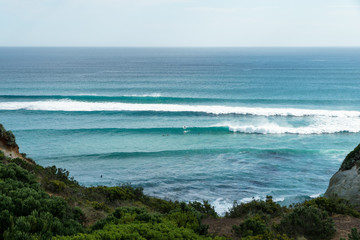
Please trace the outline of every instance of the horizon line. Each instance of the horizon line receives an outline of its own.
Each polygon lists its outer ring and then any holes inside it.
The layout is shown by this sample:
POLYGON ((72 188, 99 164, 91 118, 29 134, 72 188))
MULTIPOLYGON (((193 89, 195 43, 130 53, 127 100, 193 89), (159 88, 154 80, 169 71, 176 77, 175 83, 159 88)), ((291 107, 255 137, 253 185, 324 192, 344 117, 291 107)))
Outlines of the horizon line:
POLYGON ((79 46, 60 46, 62 45, 56 46, 43 46, 39 45, 37 46, 0 46, 0 48, 359 48, 360 46, 360 45, 348 46, 340 46, 342 45, 336 46, 337 45, 331 46, 321 46, 317 45, 309 46, 259 46, 79 46))

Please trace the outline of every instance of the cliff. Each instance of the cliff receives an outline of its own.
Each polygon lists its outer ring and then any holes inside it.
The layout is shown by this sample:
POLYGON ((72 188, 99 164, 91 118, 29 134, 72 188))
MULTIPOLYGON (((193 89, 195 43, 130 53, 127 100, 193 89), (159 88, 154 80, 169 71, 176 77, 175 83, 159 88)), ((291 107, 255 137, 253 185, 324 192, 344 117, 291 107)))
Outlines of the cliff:
POLYGON ((16 140, 14 134, 10 131, 6 131, 2 124, 0 124, 0 150, 3 151, 3 152, 6 157, 15 158, 22 158, 23 160, 23 156, 19 153, 19 147, 16 142, 16 140))
POLYGON ((360 143, 354 150, 347 155, 342 164, 338 172, 335 173, 330 180, 328 188, 325 194, 325 197, 334 197, 334 196, 348 200, 349 202, 357 208, 360 209, 360 168, 359 170, 360 164, 360 143))

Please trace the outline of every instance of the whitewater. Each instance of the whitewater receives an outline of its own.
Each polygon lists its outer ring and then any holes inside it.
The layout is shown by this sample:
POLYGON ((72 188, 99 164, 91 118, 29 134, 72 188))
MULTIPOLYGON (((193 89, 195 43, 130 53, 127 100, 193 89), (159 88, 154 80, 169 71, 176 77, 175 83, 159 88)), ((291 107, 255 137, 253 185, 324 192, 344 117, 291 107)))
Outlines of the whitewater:
POLYGON ((246 115, 269 116, 292 116, 296 117, 311 116, 343 117, 360 117, 360 111, 346 111, 334 110, 306 109, 284 108, 259 108, 239 107, 221 106, 214 105, 210 106, 202 105, 186 105, 164 104, 135 104, 112 102, 87 102, 67 100, 61 100, 59 101, 44 101, 22 102, 4 102, 0 103, 0 110, 19 110, 23 109, 28 110, 51 111, 149 111, 158 112, 156 111, 165 112, 196 112, 214 114, 233 114, 246 115))

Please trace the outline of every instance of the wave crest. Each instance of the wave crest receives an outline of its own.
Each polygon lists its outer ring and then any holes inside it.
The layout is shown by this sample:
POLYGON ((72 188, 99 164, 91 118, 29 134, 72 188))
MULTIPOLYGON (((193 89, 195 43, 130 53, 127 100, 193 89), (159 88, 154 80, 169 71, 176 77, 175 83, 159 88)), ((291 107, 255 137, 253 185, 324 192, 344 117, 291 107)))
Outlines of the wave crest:
POLYGON ((228 106, 214 105, 192 105, 170 104, 139 104, 116 102, 89 102, 69 100, 60 100, 56 101, 52 100, 47 100, 45 101, 34 101, 12 102, 0 102, 0 110, 20 110, 55 111, 122 111, 165 112, 185 112, 202 113, 218 115, 225 114, 250 115, 263 116, 291 116, 296 117, 315 116, 338 117, 360 117, 360 111, 353 111, 331 110, 288 108, 273 108, 251 107, 228 106))
POLYGON ((281 125, 275 122, 263 122, 256 125, 254 124, 239 124, 223 123, 214 125, 214 127, 227 127, 231 131, 236 133, 255 134, 297 134, 301 135, 320 134, 348 133, 356 133, 360 132, 360 118, 347 118, 341 117, 333 118, 319 117, 314 119, 310 125, 306 126, 301 126, 297 127, 287 124, 281 125))

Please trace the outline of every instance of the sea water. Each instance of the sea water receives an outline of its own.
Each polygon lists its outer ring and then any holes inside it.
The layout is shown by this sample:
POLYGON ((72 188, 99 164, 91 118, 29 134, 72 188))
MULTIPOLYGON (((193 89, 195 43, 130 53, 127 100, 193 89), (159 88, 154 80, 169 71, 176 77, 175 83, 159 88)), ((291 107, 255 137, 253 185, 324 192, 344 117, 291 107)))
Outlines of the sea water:
POLYGON ((283 204, 289 204, 323 194, 327 187, 330 177, 338 170, 343 159, 360 141, 360 48, 0 48, 0 122, 15 133, 21 151, 42 165, 66 168, 79 183, 86 186, 130 184, 143 187, 146 194, 163 198, 184 201, 209 200, 220 214, 226 211, 234 201, 248 201, 253 198, 261 199, 268 195, 283 204))

